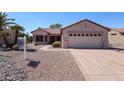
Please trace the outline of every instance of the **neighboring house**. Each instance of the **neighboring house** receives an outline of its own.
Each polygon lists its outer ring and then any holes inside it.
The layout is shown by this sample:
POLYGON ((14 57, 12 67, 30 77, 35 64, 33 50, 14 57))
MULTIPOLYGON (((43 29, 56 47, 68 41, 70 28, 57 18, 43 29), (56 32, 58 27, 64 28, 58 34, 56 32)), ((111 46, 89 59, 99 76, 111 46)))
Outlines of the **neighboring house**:
POLYGON ((109 41, 110 45, 113 44, 123 44, 124 42, 123 43, 124 39, 124 28, 117 29, 116 27, 116 29, 115 28, 111 29, 111 31, 109 33, 109 41))
POLYGON ((34 43, 47 44, 53 43, 55 41, 60 41, 61 39, 62 43, 62 47, 65 48, 108 48, 109 44, 108 43, 108 33, 110 30, 110 29, 94 22, 87 19, 85 19, 81 21, 73 24, 64 28, 60 29, 46 29, 40 28, 32 32, 34 40, 34 43), (61 36, 60 34, 61 31, 61 36))
POLYGON ((33 35, 33 40, 34 44, 46 44, 44 45, 48 44, 51 44, 55 41, 61 41, 60 30, 61 29, 55 29, 43 28, 39 28, 31 32, 33 35))

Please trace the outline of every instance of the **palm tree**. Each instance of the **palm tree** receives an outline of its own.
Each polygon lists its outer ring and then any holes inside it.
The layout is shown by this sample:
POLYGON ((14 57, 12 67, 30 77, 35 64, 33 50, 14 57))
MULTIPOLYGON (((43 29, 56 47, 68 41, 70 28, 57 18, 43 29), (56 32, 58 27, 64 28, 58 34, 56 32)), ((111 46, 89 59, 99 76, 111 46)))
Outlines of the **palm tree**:
POLYGON ((14 19, 8 18, 7 19, 8 14, 0 12, 0 37, 2 37, 7 47, 8 45, 9 47, 9 42, 7 40, 8 35, 9 35, 7 27, 8 27, 12 24, 16 24, 14 23, 14 19))
POLYGON ((9 44, 7 40, 7 38, 10 34, 9 33, 5 31, 1 31, 0 34, 0 39, 3 38, 5 43, 6 43, 7 47, 9 44))
POLYGON ((14 43, 12 44, 17 44, 18 39, 20 31, 24 31, 25 30, 24 27, 23 27, 19 25, 15 25, 10 27, 13 32, 14 30, 15 36, 14 43))
POLYGON ((14 23, 15 19, 9 18, 7 18, 8 14, 0 12, 0 31, 2 31, 6 30, 7 27, 12 24, 16 24, 14 23))

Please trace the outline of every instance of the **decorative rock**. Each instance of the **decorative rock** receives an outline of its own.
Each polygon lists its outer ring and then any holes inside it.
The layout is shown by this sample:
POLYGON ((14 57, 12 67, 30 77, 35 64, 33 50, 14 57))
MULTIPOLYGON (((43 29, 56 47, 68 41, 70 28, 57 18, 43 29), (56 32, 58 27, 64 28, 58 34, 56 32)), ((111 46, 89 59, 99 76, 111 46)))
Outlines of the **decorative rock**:
POLYGON ((26 74, 24 72, 21 68, 17 68, 11 61, 11 58, 7 56, 4 56, 0 55, 0 81, 20 81, 28 79, 27 78, 26 74))

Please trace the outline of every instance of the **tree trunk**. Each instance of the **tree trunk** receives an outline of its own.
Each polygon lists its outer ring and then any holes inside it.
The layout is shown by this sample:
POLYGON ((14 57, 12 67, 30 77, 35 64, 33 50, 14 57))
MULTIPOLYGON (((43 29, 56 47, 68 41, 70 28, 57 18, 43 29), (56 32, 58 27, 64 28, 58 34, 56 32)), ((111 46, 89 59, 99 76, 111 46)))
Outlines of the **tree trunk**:
POLYGON ((5 43, 6 47, 9 47, 9 44, 6 37, 4 36, 3 35, 3 39, 5 43))
POLYGON ((19 31, 17 30, 16 29, 15 36, 14 44, 17 44, 18 39, 18 35, 19 31))

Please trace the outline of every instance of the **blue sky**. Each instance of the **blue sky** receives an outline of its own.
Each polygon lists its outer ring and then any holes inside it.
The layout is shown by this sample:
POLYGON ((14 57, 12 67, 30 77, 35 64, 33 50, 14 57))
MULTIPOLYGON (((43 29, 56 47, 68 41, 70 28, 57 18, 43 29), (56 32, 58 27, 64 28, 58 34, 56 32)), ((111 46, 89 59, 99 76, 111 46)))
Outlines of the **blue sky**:
POLYGON ((124 12, 9 12, 8 15, 9 18, 14 18, 16 23, 20 24, 20 25, 24 26, 24 27, 26 30, 26 32, 30 32, 37 28, 37 27, 41 27, 45 28, 49 27, 49 25, 57 23, 59 23, 63 25, 63 27, 67 26, 73 23, 77 22, 86 18, 93 21, 105 26, 109 27, 118 28, 124 28, 124 12))

